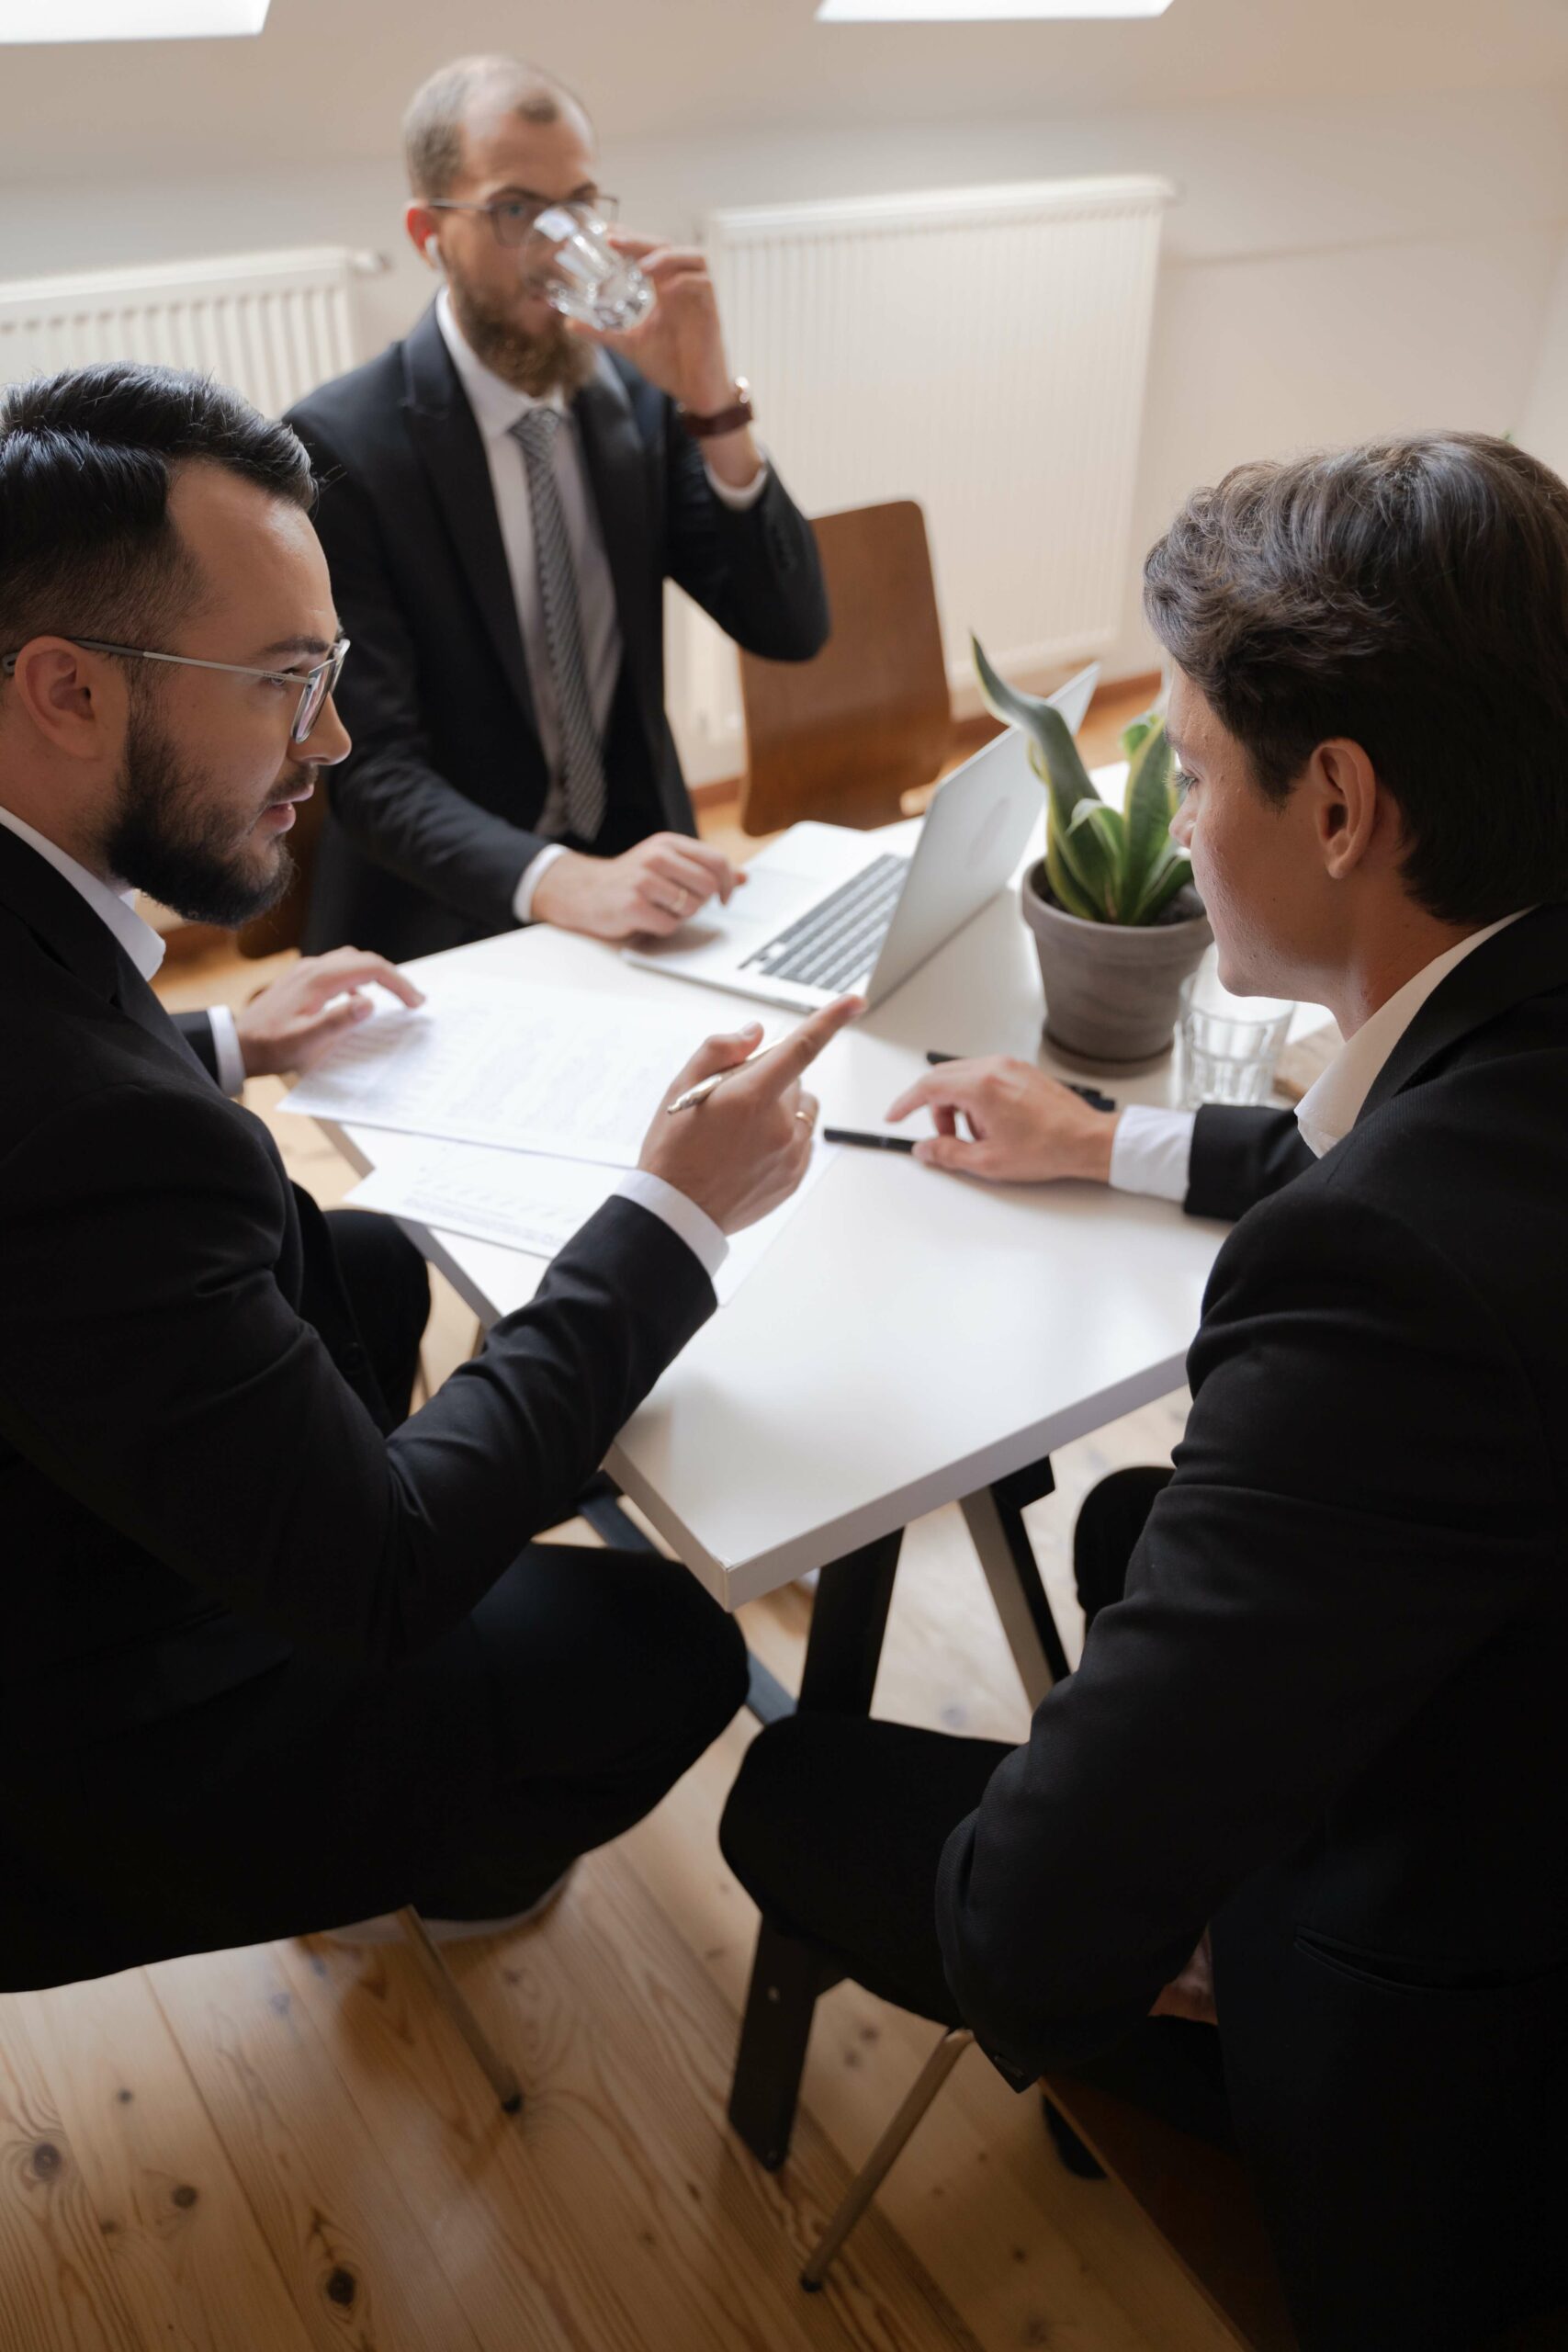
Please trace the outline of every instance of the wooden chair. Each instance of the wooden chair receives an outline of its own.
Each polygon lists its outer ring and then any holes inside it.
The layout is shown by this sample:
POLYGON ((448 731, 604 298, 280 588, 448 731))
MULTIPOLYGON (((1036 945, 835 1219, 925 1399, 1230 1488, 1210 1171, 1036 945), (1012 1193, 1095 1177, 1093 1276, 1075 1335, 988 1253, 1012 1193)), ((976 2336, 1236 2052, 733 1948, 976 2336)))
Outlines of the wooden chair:
POLYGON ((936 780, 950 748, 953 723, 923 513, 916 502, 900 501, 824 515, 814 524, 832 614, 832 633, 823 651, 805 663, 779 663, 741 653, 739 668, 749 751, 739 801, 739 823, 748 835, 768 833, 806 819, 865 828, 897 820, 904 793, 936 780))
POLYGON ((522 2112, 524 2094, 518 2075, 495 2049, 452 1974, 445 1958, 417 1909, 411 1905, 400 1909, 396 1916, 407 1940, 421 1962, 434 1994, 468 2048, 494 2090, 503 2112, 510 2116, 522 2112))
MULTIPOLYGON (((1089 2148, 1101 2167, 1127 2191, 1242 2352, 1299 2352, 1263 2224, 1239 2160, 1105 2092, 1067 2076, 1047 2076, 1041 2085, 1046 2098, 1089 2148)), ((801 2276, 807 2290, 819 2290, 831 2263, 953 2068, 974 2040, 967 2029, 944 2032, 912 2087, 834 2213, 801 2276)))

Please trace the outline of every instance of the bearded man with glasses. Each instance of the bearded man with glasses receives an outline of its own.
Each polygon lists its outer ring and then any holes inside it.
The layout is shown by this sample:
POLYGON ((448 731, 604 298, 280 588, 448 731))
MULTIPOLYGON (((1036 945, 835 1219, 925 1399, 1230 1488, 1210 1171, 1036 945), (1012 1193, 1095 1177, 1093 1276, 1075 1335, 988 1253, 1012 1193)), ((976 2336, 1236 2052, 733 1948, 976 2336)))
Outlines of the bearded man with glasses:
MULTIPOLYGON (((412 1379, 429 1301, 423 1262, 392 1220, 321 1209, 288 1180, 266 1127, 218 1088, 151 989, 162 944, 130 903, 134 885, 197 921, 234 923, 264 910, 286 880, 294 810, 350 747, 331 688, 344 650, 298 438, 205 380, 114 363, 20 386, 0 399, 0 1990, 39 1985, 348 1920, 361 1938, 411 1900, 457 1936, 533 1911, 581 1854, 639 1819, 729 1719, 747 1687, 740 1635, 684 1569, 655 1554, 555 1548, 529 1539, 569 1515, 615 1431, 709 1312, 725 1238, 792 1192, 808 1162, 813 1107, 798 1079, 851 1005, 834 1008, 681 1121, 657 1115, 641 1168, 558 1257, 538 1295, 411 1418, 412 1379)), ((745 1057, 748 1040, 710 1041, 675 1081, 680 1089, 745 1057)), ((372 956, 368 973, 417 1003, 403 976, 372 956)), ((340 999, 351 978, 343 957, 318 966, 340 999)))
POLYGON ((537 920, 610 940, 671 933, 739 878, 722 854, 700 842, 663 700, 663 582, 672 578, 743 648, 773 660, 807 660, 824 643, 829 625, 815 538, 752 435, 750 394, 729 368, 712 283, 701 254, 616 235, 656 289, 652 311, 624 334, 567 324, 547 297, 549 243, 536 226, 551 209, 603 228, 615 219, 581 104, 547 74, 505 58, 475 56, 441 69, 415 95, 404 124, 411 242, 445 284, 406 340, 301 401, 290 415, 322 483, 319 526, 355 656, 342 692, 355 750, 334 775, 317 857, 305 944, 328 949, 352 938, 401 961, 537 920))

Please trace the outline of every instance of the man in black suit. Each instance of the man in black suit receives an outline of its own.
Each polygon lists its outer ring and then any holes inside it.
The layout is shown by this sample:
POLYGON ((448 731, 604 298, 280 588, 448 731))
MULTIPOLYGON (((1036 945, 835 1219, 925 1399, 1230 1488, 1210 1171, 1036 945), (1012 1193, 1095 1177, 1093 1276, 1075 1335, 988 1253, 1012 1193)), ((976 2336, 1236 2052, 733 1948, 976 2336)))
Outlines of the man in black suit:
POLYGON ((1079 1669, 1047 1696, 1018 1751, 884 1724, 797 1719, 753 1747, 727 1815, 726 1849, 775 1919, 832 1945, 873 1987, 948 2021, 965 2020, 1015 2086, 1076 2065, 1240 2144, 1269 2222, 1303 2345, 1317 2352, 1431 2352, 1482 2344, 1568 2292, 1563 2113, 1568 2086, 1568 489, 1506 443, 1450 435, 1241 469, 1192 498, 1145 565, 1145 608, 1175 666, 1168 722, 1187 793, 1179 819, 1232 989, 1325 1002, 1349 1042, 1297 1111, 1100 1117, 1031 1067, 996 1062, 945 1067, 892 1107, 937 1114, 920 1158, 991 1182, 1096 1178, 1167 1190, 1194 1214, 1240 1218, 1217 1259, 1189 1367, 1193 1404, 1173 1473, 1132 1473, 1098 1489, 1079 1523, 1077 1566, 1090 1624, 1079 1669))
MULTIPOLYGON (((682 1118, 656 1120, 640 1168, 558 1256, 539 1292, 413 1419, 403 1419, 427 1300, 423 1264, 389 1221, 327 1218, 288 1182, 265 1128, 221 1091, 149 989, 161 945, 128 902, 131 884, 193 918, 232 924, 265 909, 288 881, 287 833, 318 775, 349 749, 331 693, 344 654, 326 569, 309 520, 310 465, 295 435, 200 379, 113 365, 20 387, 0 408, 0 1505, 6 1558, 0 1743, 1 1984, 14 1988, 387 1912, 412 1900, 458 1931, 529 1910, 582 1852, 638 1819, 728 1719, 745 1690, 739 1636, 682 1569, 658 1557, 532 1545, 529 1536, 564 1517, 617 1429, 709 1312, 725 1237, 789 1193, 804 1168, 815 1107, 797 1081, 841 1008, 682 1118)), ((687 1079, 743 1058, 755 1034, 704 1046, 687 1079)))
POLYGON ((701 254, 621 238, 657 289, 652 313, 626 334, 568 326, 540 291, 550 248, 533 224, 549 207, 607 219, 589 120, 578 101, 548 76, 503 58, 479 57, 442 69, 416 94, 405 122, 410 238, 446 285, 406 340, 301 401, 291 414, 323 485, 318 524, 355 660, 341 697, 355 749, 333 780, 305 940, 320 949, 353 940, 400 960, 538 920, 611 940, 670 933, 716 892, 727 899, 738 878, 721 854, 700 843, 663 707, 663 582, 673 579, 748 650, 782 661, 809 658, 826 640, 828 614, 814 537, 751 436, 749 396, 729 372, 712 286, 701 254))

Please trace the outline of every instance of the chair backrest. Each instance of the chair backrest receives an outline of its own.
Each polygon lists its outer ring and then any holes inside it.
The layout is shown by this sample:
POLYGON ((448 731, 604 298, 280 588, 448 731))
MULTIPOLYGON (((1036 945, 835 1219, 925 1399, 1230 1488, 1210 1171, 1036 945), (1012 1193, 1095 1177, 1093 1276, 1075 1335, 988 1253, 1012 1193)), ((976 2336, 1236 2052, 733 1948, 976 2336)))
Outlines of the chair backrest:
POLYGON ((1299 2340, 1290 2319, 1260 2212, 1239 2159, 1104 2091, 1066 2075, 1043 2077, 1042 2088, 1104 2168, 1127 2191, 1243 2352, 1299 2352, 1299 2340))
POLYGON ((916 502, 899 501, 825 515, 814 523, 832 616, 832 635, 821 652, 805 663, 779 663, 742 653, 739 665, 748 752, 739 820, 749 835, 771 832, 805 819, 865 828, 897 819, 902 794, 935 780, 950 748, 953 724, 923 513, 916 502))
POLYGON ((250 959, 265 957, 300 945, 309 907, 315 854, 326 808, 326 783, 320 772, 310 798, 299 805, 288 840, 296 871, 286 895, 272 910, 242 926, 235 936, 239 954, 250 959))

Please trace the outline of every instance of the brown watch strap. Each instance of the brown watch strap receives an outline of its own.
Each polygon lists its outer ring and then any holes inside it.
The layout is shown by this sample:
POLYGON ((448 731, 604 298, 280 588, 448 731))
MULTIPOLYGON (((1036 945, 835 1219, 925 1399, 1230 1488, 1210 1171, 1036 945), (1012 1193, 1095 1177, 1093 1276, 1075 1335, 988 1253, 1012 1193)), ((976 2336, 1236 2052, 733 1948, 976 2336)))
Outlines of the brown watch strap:
POLYGON ((754 413, 747 379, 740 378, 736 379, 734 402, 720 411, 705 415, 694 414, 682 407, 680 411, 681 419, 689 434, 699 440, 716 437, 739 429, 754 421, 754 413))

